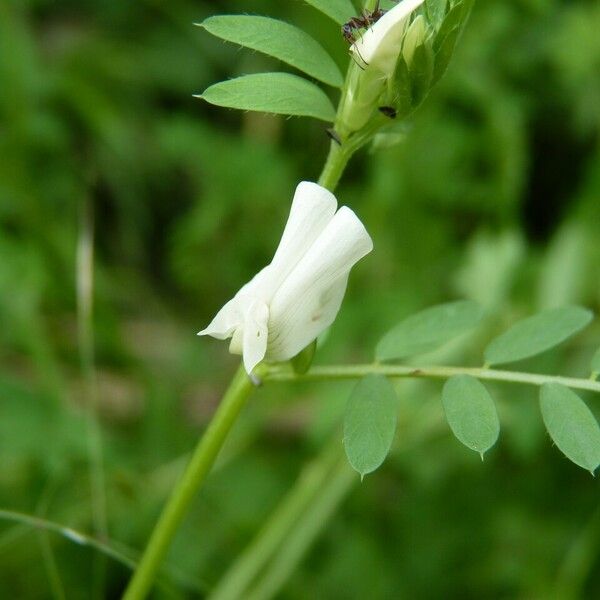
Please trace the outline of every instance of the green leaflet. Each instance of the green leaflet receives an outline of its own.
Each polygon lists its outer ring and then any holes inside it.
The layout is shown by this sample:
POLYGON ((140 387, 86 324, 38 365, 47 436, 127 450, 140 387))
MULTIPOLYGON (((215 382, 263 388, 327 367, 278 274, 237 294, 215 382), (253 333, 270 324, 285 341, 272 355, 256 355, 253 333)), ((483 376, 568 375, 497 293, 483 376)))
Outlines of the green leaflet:
POLYGON ((483 309, 473 301, 458 301, 434 306, 409 317, 397 325, 384 336, 377 345, 376 354, 377 360, 382 361, 396 360, 434 350, 476 326, 482 319, 484 314, 483 309))
POLYGON ((315 78, 334 87, 341 87, 343 83, 343 77, 338 67, 330 56, 317 41, 304 31, 290 24, 269 17, 246 15, 224 15, 210 17, 199 25, 210 33, 222 39, 263 53, 278 59, 315 78))
POLYGON ((353 16, 358 13, 350 0, 305 0, 306 2, 332 19, 341 26, 353 16))
POLYGON ((570 460, 593 474, 600 464, 600 428, 593 414, 579 396, 566 387, 559 384, 545 384, 540 390, 540 406, 545 426, 549 434, 556 445, 570 460))
POLYGON ((395 432, 397 417, 396 396, 394 388, 386 378, 380 375, 369 375, 358 382, 351 394, 347 404, 344 420, 344 436, 343 441, 347 457, 352 467, 363 476, 373 471, 379 467, 389 452, 395 432))
POLYGON ((457 42, 462 32, 471 10, 474 0, 461 0, 450 9, 443 21, 435 38, 433 48, 435 56, 435 64, 433 78, 433 84, 437 82, 445 72, 449 64, 457 42))
POLYGON ((476 379, 467 375, 458 375, 448 380, 443 388, 442 401, 447 421, 457 439, 469 448, 479 453, 483 459, 483 454, 496 443, 499 434, 500 426, 494 402, 484 385, 476 379))
POLYGON ((600 348, 599 348, 594 355, 591 362, 591 369, 592 373, 596 375, 596 376, 600 374, 600 348))
POLYGON ((197 96, 212 104, 224 107, 295 116, 305 116, 312 117, 329 122, 333 122, 335 115, 335 109, 326 94, 314 84, 300 77, 285 73, 263 73, 247 75, 215 84, 205 90, 202 94, 197 96))
POLYGON ((518 322, 507 331, 496 338, 488 345, 484 352, 485 362, 491 365, 508 363, 513 362, 539 354, 554 347, 567 339, 588 325, 593 316, 592 312, 584 308, 576 306, 568 306, 544 311, 518 322))

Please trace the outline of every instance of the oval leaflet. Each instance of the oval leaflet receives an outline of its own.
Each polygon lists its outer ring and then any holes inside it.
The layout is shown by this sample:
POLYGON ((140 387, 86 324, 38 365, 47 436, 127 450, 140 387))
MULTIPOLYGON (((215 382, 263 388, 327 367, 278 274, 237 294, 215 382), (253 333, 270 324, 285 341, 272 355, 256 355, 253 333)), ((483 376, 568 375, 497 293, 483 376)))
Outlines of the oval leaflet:
POLYGON ((493 446, 499 437, 500 425, 494 402, 484 385, 478 380, 468 375, 458 375, 449 379, 444 386, 442 396, 442 402, 448 424, 459 441, 469 448, 479 453, 483 459, 483 454, 493 446))
POLYGON ((568 306, 555 309, 546 310, 518 322, 505 332, 493 340, 484 351, 485 362, 490 365, 514 362, 537 355, 558 345, 588 325, 592 319, 593 313, 587 309, 576 306, 568 306))
POLYGON ((540 406, 544 423, 549 434, 556 445, 570 460, 593 474, 600 464, 600 428, 593 414, 580 397, 568 388, 560 384, 553 383, 543 385, 540 391, 540 406))
POLYGON ((379 341, 376 350, 376 359, 382 361, 396 360, 434 350, 476 326, 482 319, 484 315, 483 309, 473 301, 462 300, 434 306, 408 317, 393 328, 379 341))
POLYGON ((343 442, 347 457, 352 467, 362 476, 373 471, 379 467, 389 452, 395 433, 397 417, 397 400, 395 391, 388 379, 380 375, 368 375, 359 381, 353 390, 348 401, 344 417, 344 431, 343 442))

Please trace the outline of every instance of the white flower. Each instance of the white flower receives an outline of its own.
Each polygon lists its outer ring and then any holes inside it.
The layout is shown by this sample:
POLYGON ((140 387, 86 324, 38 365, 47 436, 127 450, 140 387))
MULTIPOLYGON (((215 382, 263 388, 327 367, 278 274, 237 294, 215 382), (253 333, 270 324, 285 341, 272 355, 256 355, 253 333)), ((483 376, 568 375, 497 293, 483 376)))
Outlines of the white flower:
POLYGON ((405 33, 410 16, 425 0, 404 0, 385 13, 381 18, 362 34, 356 42, 350 47, 357 60, 364 62, 365 68, 376 70, 387 76, 392 76, 397 60, 400 54, 405 33))
POLYGON ((308 345, 335 320, 343 298, 350 270, 355 263, 372 250, 372 241, 364 226, 352 210, 344 206, 338 210, 335 196, 323 187, 311 182, 301 182, 297 187, 286 226, 272 262, 240 289, 233 299, 226 303, 207 328, 197 335, 209 335, 219 339, 231 338, 230 352, 243 355, 243 361, 248 374, 263 360, 278 362, 291 359, 308 345))

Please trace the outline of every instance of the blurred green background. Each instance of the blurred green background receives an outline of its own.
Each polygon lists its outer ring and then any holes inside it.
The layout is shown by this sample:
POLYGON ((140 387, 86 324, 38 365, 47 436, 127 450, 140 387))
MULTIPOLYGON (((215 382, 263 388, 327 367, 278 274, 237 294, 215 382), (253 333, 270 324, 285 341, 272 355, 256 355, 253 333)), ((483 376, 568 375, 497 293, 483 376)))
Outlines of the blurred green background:
MULTIPOLYGON (((297 181, 317 178, 328 147, 323 123, 222 110, 192 98, 210 83, 243 73, 284 68, 274 61, 220 42, 192 25, 211 14, 245 12, 277 16, 308 29, 344 66, 349 58, 336 25, 302 2, 155 0, 1 0, 0 9, 0 507, 94 532, 89 429, 85 408, 90 396, 77 348, 76 251, 85 205, 94 207, 96 241, 94 326, 109 543, 141 549, 167 496, 238 362, 222 343, 194 336, 228 298, 273 255, 297 181)), ((576 302, 600 311, 600 4, 597 0, 479 0, 448 73, 410 123, 403 145, 354 158, 338 191, 339 200, 357 211, 374 238, 375 251, 354 270, 343 309, 317 357, 318 362, 369 361, 377 339, 401 317, 437 302, 468 296, 484 304, 493 315, 478 333, 428 360, 477 366, 485 342, 513 321, 541 308, 576 302)), ((282 580, 264 598, 600 598, 600 522, 598 482, 563 457, 544 433, 534 389, 492 385, 504 431, 484 463, 454 439, 443 422, 438 383, 402 382, 397 449, 373 476, 342 478, 335 501, 310 517, 316 536, 289 574, 267 564, 264 572, 282 580)), ((295 482, 303 466, 330 445, 341 448, 340 421, 350 383, 307 386, 271 386, 257 391, 173 547, 161 597, 202 597, 213 588, 295 482)), ((118 597, 130 574, 125 566, 67 538, 3 518, 0 524, 0 598, 118 597)), ((598 321, 566 347, 517 366, 524 369, 586 377, 590 356, 600 342, 598 321)), ((597 415, 600 399, 589 396, 589 404, 597 415)))

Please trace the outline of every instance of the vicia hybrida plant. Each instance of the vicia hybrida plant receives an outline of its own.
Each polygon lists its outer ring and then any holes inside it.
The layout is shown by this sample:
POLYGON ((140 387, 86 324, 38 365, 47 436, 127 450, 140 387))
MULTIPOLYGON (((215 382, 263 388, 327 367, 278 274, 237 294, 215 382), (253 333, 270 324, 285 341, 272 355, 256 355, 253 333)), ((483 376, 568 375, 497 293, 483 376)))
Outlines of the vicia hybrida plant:
MULTIPOLYGON (((560 307, 523 319, 486 345, 481 367, 411 366, 401 362, 437 349, 480 326, 489 316, 472 301, 457 301, 432 307, 401 321, 380 340, 371 364, 322 366, 310 367, 315 338, 336 319, 351 267, 372 249, 372 240, 358 217, 347 206, 338 209, 333 192, 351 156, 381 133, 391 132, 411 116, 446 70, 470 12, 473 0, 403 0, 399 4, 382 6, 375 0, 367 0, 359 14, 350 0, 306 0, 338 24, 341 44, 348 44, 347 74, 343 77, 334 60, 311 36, 290 24, 265 17, 238 15, 211 17, 200 26, 222 39, 267 54, 306 74, 312 80, 285 72, 250 74, 212 85, 198 97, 222 107, 315 118, 329 123, 330 150, 318 183, 301 182, 297 187, 288 221, 273 261, 237 292, 200 334, 230 340, 230 350, 244 359, 161 517, 124 598, 138 600, 148 593, 159 567, 191 501, 210 470, 223 443, 256 383, 349 379, 359 380, 345 408, 343 442, 349 462, 361 476, 378 468, 390 450, 396 429, 397 397, 391 380, 402 378, 446 379, 441 396, 444 415, 453 433, 466 446, 482 455, 495 444, 501 428, 494 401, 482 381, 511 382, 539 387, 540 412, 547 430, 557 447, 575 463, 593 473, 600 463, 600 429, 591 411, 573 389, 600 392, 600 350, 591 360, 591 377, 578 378, 494 369, 548 351, 585 328, 592 319, 591 311, 575 306, 560 307), (312 79, 341 90, 337 108, 312 79)), ((238 588, 235 597, 245 597, 238 588)))

